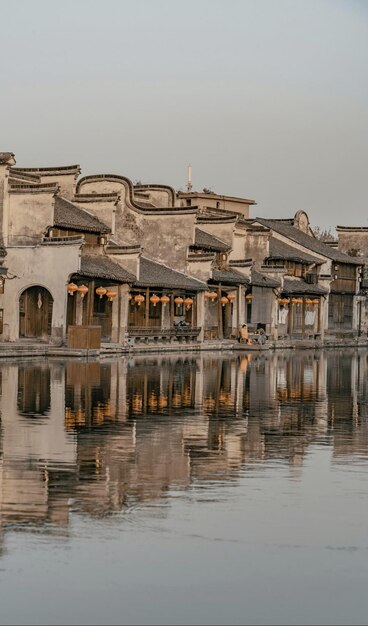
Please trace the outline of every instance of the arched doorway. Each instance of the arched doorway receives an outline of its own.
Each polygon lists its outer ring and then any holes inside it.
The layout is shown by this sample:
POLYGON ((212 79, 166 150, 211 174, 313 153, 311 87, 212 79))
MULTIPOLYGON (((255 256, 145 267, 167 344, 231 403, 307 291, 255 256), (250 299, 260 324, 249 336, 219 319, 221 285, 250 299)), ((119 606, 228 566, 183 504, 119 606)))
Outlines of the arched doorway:
POLYGON ((51 334, 53 300, 49 291, 43 287, 39 286, 34 286, 25 290, 21 295, 19 301, 19 336, 22 338, 40 338, 47 339, 51 334))

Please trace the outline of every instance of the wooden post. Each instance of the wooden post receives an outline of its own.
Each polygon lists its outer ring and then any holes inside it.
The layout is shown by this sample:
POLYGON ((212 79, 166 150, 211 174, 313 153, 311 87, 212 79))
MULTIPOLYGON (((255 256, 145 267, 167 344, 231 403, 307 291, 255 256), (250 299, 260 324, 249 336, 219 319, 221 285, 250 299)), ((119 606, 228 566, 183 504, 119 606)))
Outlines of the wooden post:
POLYGON ((288 325, 288 333, 290 337, 292 333, 293 323, 293 309, 294 305, 292 302, 292 298, 290 298, 289 308, 288 325))
POLYGON ((175 296, 175 292, 173 291, 171 295, 170 302, 170 328, 172 328, 174 324, 175 303, 174 300, 175 296))
POLYGON ((148 327, 149 325, 149 305, 150 307, 149 295, 150 291, 149 288, 146 288, 145 311, 145 326, 148 327))
POLYGON ((221 295, 221 283, 219 283, 218 290, 218 296, 217 300, 218 304, 218 338, 221 339, 223 338, 223 329, 222 318, 222 314, 221 295))

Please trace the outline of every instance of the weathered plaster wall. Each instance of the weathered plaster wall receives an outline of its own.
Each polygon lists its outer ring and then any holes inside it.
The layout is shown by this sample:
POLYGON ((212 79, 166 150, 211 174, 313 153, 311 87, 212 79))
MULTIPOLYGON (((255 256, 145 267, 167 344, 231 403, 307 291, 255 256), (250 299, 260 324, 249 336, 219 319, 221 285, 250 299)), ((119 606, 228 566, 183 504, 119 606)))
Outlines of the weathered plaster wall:
POLYGON ((40 240, 48 226, 53 225, 54 219, 54 196, 53 192, 46 192, 12 193, 10 190, 9 195, 8 240, 9 245, 16 244, 20 244, 29 245, 40 240))
POLYGON ((176 215, 174 212, 173 215, 157 215, 151 216, 145 215, 143 223, 143 236, 141 241, 144 251, 174 269, 185 272, 186 268, 187 248, 194 240, 195 218, 195 214, 183 215, 176 215))
POLYGON ((74 196, 75 192, 76 182, 75 174, 60 174, 50 175, 46 176, 39 172, 38 174, 40 177, 42 183, 56 183, 60 188, 60 195, 65 198, 72 200, 74 196))
POLYGON ((211 277, 213 259, 202 261, 193 259, 187 260, 187 266, 186 270, 188 274, 201 280, 205 282, 211 277))
POLYGON ((106 178, 107 179, 102 178, 97 180, 90 179, 92 180, 81 181, 78 186, 78 193, 83 194, 89 194, 94 193, 98 194, 113 193, 119 193, 124 200, 124 194, 128 193, 129 187, 128 182, 122 179, 113 180, 106 178))
POLYGON ((256 233, 248 232, 244 240, 244 247, 242 256, 234 257, 232 258, 238 258, 251 259, 258 263, 262 263, 269 253, 269 243, 270 233, 256 233))
MULTIPOLYGON (((193 196, 188 198, 191 200, 191 206, 197 206, 201 209, 207 208, 211 208, 223 210, 231 212, 241 213, 247 220, 249 217, 249 211, 250 205, 247 203, 240 200, 233 200, 227 199, 221 196, 208 196, 204 198, 199 196, 193 196)), ((181 206, 186 206, 187 202, 187 198, 182 198, 181 201, 181 206)))
POLYGON ((82 209, 91 213, 97 217, 101 221, 111 229, 112 233, 114 233, 115 225, 115 218, 116 208, 115 201, 110 201, 99 199, 94 200, 82 201, 78 199, 73 200, 73 203, 78 206, 82 209))
POLYGON ((199 222, 197 225, 200 229, 213 235, 233 247, 234 229, 234 222, 217 223, 213 222, 204 222, 206 223, 199 222))
POLYGON ((355 257, 360 253, 362 256, 367 257, 368 255, 368 228, 363 230, 345 231, 338 230, 338 246, 339 250, 348 254, 353 253, 355 257))
POLYGON ((67 293, 66 288, 70 275, 78 270, 80 266, 80 244, 66 245, 43 245, 32 247, 14 247, 8 248, 7 263, 9 274, 16 277, 5 281, 5 293, 0 296, 0 308, 4 308, 4 325, 3 340, 14 341, 19 338, 19 298, 22 292, 29 287, 36 285, 44 287, 50 292, 53 299, 52 336, 55 339, 65 338, 67 293))
POLYGON ((140 254, 135 252, 133 253, 115 252, 111 252, 113 253, 108 252, 108 256, 115 262, 119 264, 135 276, 139 277, 139 272, 140 254))
MULTIPOLYGON (((148 195, 147 200, 153 204, 158 207, 164 208, 168 208, 174 205, 172 192, 168 189, 164 187, 160 187, 154 188, 142 186, 142 187, 139 186, 134 188, 137 191, 143 192, 148 195)), ((138 197, 136 198, 137 202, 143 199, 138 197)))

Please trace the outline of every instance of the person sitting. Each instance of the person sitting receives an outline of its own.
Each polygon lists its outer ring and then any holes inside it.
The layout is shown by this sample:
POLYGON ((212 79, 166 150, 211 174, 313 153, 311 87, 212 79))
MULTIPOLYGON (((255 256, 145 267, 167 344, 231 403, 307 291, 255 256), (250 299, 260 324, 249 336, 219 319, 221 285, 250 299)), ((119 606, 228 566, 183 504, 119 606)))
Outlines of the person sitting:
POLYGON ((248 328, 246 324, 243 324, 240 329, 239 334, 239 340, 238 338, 239 343, 250 343, 248 328))
POLYGON ((264 345, 266 341, 267 338, 265 332, 263 328, 257 328, 257 329, 255 332, 256 338, 255 336, 255 341, 260 345, 264 345))

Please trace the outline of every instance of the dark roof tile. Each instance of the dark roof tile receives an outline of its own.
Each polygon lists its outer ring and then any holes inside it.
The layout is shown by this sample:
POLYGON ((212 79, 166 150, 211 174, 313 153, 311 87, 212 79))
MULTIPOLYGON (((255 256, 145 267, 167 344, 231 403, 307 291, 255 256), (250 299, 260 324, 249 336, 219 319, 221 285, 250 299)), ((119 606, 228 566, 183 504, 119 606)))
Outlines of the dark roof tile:
POLYGON ((196 227, 195 234, 195 241, 193 247, 215 251, 221 252, 222 251, 228 251, 231 247, 230 245, 219 239, 213 235, 206 232, 196 227))
POLYGON ((140 259, 140 270, 139 279, 134 283, 138 286, 145 287, 158 287, 174 289, 175 288, 196 291, 201 291, 206 289, 206 284, 199 280, 172 269, 152 259, 142 256, 140 259))
POLYGON ((115 262, 103 255, 82 255, 81 260, 81 269, 73 276, 110 280, 114 283, 132 283, 136 280, 135 276, 115 262))
POLYGON ((270 242, 269 254, 267 258, 270 260, 284 260, 310 264, 313 263, 317 264, 321 264, 324 262, 322 260, 317 258, 294 247, 289 245, 282 241, 274 237, 271 237, 270 242))
POLYGON ((257 218, 254 221, 259 223, 280 234, 309 250, 337 262, 355 264, 362 264, 358 260, 347 255, 336 249, 329 246, 317 239, 305 233, 293 226, 293 221, 289 219, 285 220, 281 220, 257 218))
POLYGON ((212 275, 212 281, 217 283, 221 283, 227 285, 235 285, 244 284, 248 285, 250 283, 250 279, 240 272, 234 269, 231 268, 227 269, 214 269, 212 275))
POLYGON ((328 293, 327 289, 325 289, 315 284, 307 284, 304 280, 295 278, 285 278, 284 280, 283 293, 290 294, 303 294, 320 295, 328 293))
POLYGON ((251 283, 253 286, 262 287, 275 288, 280 287, 281 283, 277 280, 270 277, 257 270, 252 269, 251 274, 251 283))
POLYGON ((110 228, 93 215, 69 201, 59 196, 55 197, 54 222, 54 226, 56 227, 83 232, 91 232, 100 234, 110 232, 110 228))

